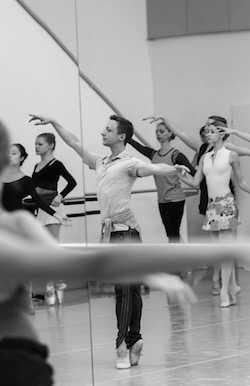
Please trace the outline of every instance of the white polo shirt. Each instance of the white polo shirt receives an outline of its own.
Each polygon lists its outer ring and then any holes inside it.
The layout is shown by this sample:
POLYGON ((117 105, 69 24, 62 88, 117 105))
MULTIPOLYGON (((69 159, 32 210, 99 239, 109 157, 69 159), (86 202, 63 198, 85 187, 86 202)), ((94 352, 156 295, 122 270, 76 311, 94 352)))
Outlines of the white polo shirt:
MULTIPOLYGON (((137 172, 138 168, 145 163, 130 155, 127 151, 122 151, 120 154, 113 158, 110 156, 105 156, 91 153, 92 158, 89 165, 90 169, 96 170, 97 174, 97 196, 99 203, 102 220, 113 217, 130 209, 130 205, 131 191, 134 183, 138 177, 137 172)), ((125 229, 129 229, 125 224, 115 224, 114 230, 125 229)))

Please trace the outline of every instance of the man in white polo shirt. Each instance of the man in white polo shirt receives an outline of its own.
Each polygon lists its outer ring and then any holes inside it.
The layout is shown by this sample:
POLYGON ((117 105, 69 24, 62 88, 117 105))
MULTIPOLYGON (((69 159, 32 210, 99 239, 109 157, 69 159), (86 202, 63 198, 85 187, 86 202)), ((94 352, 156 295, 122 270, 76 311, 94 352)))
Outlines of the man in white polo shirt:
MULTIPOLYGON (((111 116, 105 128, 102 132, 103 144, 111 149, 111 156, 104 156, 92 153, 83 148, 79 140, 71 132, 64 128, 57 122, 54 119, 36 115, 31 115, 30 121, 39 120, 35 125, 41 125, 52 124, 55 129, 64 141, 77 152, 86 164, 97 172, 97 197, 99 202, 102 221, 101 241, 108 243, 136 243, 141 242, 139 225, 136 220, 130 208, 130 197, 132 188, 135 181, 138 177, 144 177, 152 175, 163 175, 180 172, 187 169, 185 166, 179 165, 154 164, 142 162, 125 151, 126 145, 133 135, 133 125, 127 120, 116 115, 111 116)), ((143 341, 140 332, 140 326, 142 307, 142 301, 139 284, 120 284, 115 286, 116 300, 116 310, 118 333, 116 341, 117 357, 117 362, 116 364, 118 369, 125 369, 138 364, 143 346, 143 341)))

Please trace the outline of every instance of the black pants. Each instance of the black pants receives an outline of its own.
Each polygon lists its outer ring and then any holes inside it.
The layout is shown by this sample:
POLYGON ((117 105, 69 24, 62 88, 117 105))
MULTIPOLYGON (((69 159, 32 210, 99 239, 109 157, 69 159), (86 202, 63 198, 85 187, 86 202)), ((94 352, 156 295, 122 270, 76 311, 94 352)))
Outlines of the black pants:
MULTIPOLYGON (((128 349, 141 338, 140 329, 140 325, 142 310, 142 300, 140 292, 140 284, 119 284, 115 285, 116 303, 116 312, 118 333, 116 341, 116 348, 119 347, 123 340, 125 340, 128 349)), ((138 232, 134 229, 130 229, 126 231, 111 232, 111 243, 137 243, 141 242, 140 236, 138 232)))
POLYGON ((162 203, 159 203, 159 209, 162 220, 163 223, 170 243, 179 243, 180 241, 180 227, 183 214, 184 210, 185 200, 177 202, 162 203))

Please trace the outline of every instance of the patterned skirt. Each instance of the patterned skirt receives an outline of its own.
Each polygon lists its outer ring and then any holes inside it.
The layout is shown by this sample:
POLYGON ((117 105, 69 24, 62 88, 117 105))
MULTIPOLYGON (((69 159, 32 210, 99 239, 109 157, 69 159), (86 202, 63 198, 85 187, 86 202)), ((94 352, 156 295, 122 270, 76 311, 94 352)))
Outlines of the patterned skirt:
POLYGON ((219 197, 217 197, 214 199, 209 199, 202 229, 209 231, 214 231, 234 229, 240 224, 239 213, 238 208, 237 208, 233 194, 231 192, 219 197))

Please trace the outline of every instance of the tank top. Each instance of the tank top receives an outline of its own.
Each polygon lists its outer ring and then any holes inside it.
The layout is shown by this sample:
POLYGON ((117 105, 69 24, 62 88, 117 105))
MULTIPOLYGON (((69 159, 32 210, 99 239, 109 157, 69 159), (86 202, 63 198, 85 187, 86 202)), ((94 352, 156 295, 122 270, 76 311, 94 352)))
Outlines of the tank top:
MULTIPOLYGON (((157 186, 158 200, 159 203, 177 202, 185 200, 185 195, 180 182, 179 178, 175 172, 166 176, 154 176, 156 185, 157 186)), ((152 158, 152 164, 163 163, 169 165, 174 165, 173 160, 173 153, 177 150, 172 147, 168 153, 162 156, 157 152, 155 152, 152 158)))
POLYGON ((205 154, 203 162, 203 172, 206 178, 207 187, 208 191, 208 197, 213 199, 216 197, 222 196, 228 193, 230 193, 230 189, 229 184, 232 171, 232 167, 229 162, 229 156, 231 151, 223 147, 217 151, 216 156, 214 150, 205 154))

